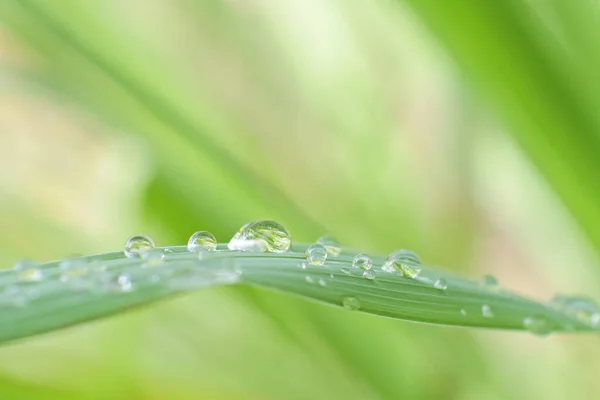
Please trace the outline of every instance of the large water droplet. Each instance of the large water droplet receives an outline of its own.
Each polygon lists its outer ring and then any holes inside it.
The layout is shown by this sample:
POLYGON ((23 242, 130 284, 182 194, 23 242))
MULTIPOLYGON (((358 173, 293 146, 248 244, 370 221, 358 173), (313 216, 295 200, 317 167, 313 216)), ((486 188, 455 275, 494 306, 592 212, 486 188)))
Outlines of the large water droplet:
POLYGON ((570 316, 579 320, 579 321, 594 327, 600 327, 600 307, 592 299, 581 296, 566 296, 558 295, 553 298, 550 303, 553 307, 561 310, 570 316))
POLYGON ((390 253, 387 260, 382 269, 387 272, 397 271, 401 273, 406 277, 414 279, 414 278, 418 277, 422 270, 421 261, 418 255, 410 250, 402 249, 390 253))
POLYGON ((217 241, 214 235, 207 231, 197 231, 189 238, 187 246, 189 252, 198 252, 211 251, 216 249, 217 245, 217 241))
POLYGON ((42 271, 37 267, 35 262, 31 260, 25 259, 19 261, 15 264, 13 268, 17 273, 19 280, 23 282, 34 282, 38 281, 42 279, 42 271))
POLYGON ((159 248, 155 248, 148 251, 142 255, 142 259, 144 260, 143 267, 156 267, 162 265, 164 261, 165 257, 165 251, 159 248))
POLYGON ((129 258, 139 258, 146 252, 155 247, 153 241, 150 237, 143 235, 135 235, 130 237, 127 241, 125 245, 124 251, 125 255, 129 258))
POLYGON ((245 225, 234 235, 228 245, 229 250, 235 250, 255 252, 275 252, 279 253, 288 251, 291 245, 291 234, 280 224, 273 221, 257 221, 245 225))
POLYGON ((322 266, 325 262, 327 258, 328 254, 324 246, 320 244, 312 244, 307 248, 305 253, 308 263, 315 266, 322 266))
POLYGON ((331 235, 325 235, 317 240, 317 243, 325 247, 327 253, 331 256, 338 257, 341 252, 341 246, 339 242, 336 238, 331 235))
POLYGON ((434 282, 434 288, 443 291, 445 291, 447 288, 448 287, 446 279, 442 278, 440 278, 434 282))
POLYGON ((360 304, 359 300, 355 297, 350 296, 348 297, 343 298, 342 303, 342 304, 345 309, 352 310, 357 310, 360 308, 360 304))
POLYGON ((481 307, 482 316, 485 318, 490 318, 494 317, 494 315, 492 309, 489 305, 485 304, 481 307))
POLYGON ((371 269, 373 264, 372 265, 372 261, 367 255, 363 254, 359 254, 354 257, 352 264, 354 268, 359 268, 366 271, 371 269))
POLYGON ((542 315, 535 315, 537 316, 528 317, 523 320, 523 327, 528 331, 534 334, 539 335, 547 335, 553 331, 552 324, 548 318, 542 315))

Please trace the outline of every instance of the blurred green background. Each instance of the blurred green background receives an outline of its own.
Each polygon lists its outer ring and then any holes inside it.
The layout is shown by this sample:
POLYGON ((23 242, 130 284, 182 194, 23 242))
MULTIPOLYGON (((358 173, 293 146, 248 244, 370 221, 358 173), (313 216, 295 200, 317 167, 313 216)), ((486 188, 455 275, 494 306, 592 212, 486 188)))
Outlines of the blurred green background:
MULTIPOLYGON (((195 230, 209 230, 226 242, 243 223, 266 218, 284 223, 296 241, 310 242, 329 231, 347 246, 383 254, 401 246, 417 251, 423 260, 474 277, 493 273, 504 287, 543 301, 558 293, 584 293, 597 299, 600 287, 600 116, 600 8, 596 1, 544 0, 518 1, 348 0, 0 0, 0 260, 7 268, 23 256, 43 261, 74 254, 118 250, 131 233, 149 233, 158 245, 183 244, 195 230)), ((0 347, 0 399, 537 399, 594 398, 599 391, 600 349, 597 335, 554 335, 543 339, 525 334, 428 326, 362 315, 255 288, 229 287, 202 291, 108 319, 0 347)))

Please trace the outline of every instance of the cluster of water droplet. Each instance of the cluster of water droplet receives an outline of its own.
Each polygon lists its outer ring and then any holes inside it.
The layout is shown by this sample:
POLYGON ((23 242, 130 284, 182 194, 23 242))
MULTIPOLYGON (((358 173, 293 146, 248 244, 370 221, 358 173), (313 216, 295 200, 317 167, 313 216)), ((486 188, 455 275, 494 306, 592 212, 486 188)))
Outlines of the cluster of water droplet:
MULTIPOLYGON (((135 282, 133 277, 125 271, 108 271, 105 264, 99 261, 90 262, 80 256, 64 259, 59 265, 59 281, 75 290, 84 290, 127 293, 135 290, 135 282)), ((425 278, 419 278, 422 268, 419 256, 410 250, 402 249, 391 252, 379 270, 374 267, 373 261, 367 254, 355 254, 351 264, 339 268, 344 275, 360 275, 369 280, 374 281, 378 275, 396 274, 409 279, 416 279, 431 286, 435 290, 445 293, 449 286, 448 281, 442 277, 432 280, 425 278)), ((246 224, 239 229, 228 243, 227 247, 230 251, 283 253, 290 250, 292 242, 290 233, 280 224, 274 221, 262 220, 246 224)), ((45 278, 45 270, 29 260, 22 260, 13 267, 19 282, 4 287, 0 294, 0 304, 8 304, 14 306, 23 306, 30 300, 40 296, 32 284, 45 278)), ((556 296, 549 305, 577 321, 593 327, 600 328, 600 308, 592 300, 582 297, 556 296)), ((127 258, 141 259, 143 268, 160 268, 172 250, 168 248, 157 248, 150 237, 142 235, 134 235, 127 240, 124 247, 124 253, 127 258)), ((309 267, 328 268, 343 259, 335 259, 342 254, 340 242, 330 235, 325 235, 305 249, 305 261, 299 265, 305 270, 309 267)), ((216 252, 218 247, 216 237, 208 231, 198 231, 191 235, 187 244, 187 250, 192 253, 198 253, 198 259, 204 259, 211 252, 216 252)), ((523 328, 535 334, 542 335, 549 333, 557 328, 548 317, 540 314, 523 318, 523 328)), ((475 315, 486 318, 495 318, 495 312, 489 304, 482 304, 479 309, 467 310, 462 308, 458 311, 462 316, 475 315)), ((341 302, 342 307, 351 310, 358 310, 361 306, 358 298, 351 296, 344 296, 341 302)), ((481 287, 487 290, 498 290, 498 282, 493 276, 484 276, 480 282, 481 287)), ((324 278, 316 278, 306 275, 304 280, 310 284, 325 287, 329 284, 324 278)), ((150 282, 158 282, 163 278, 162 271, 150 276, 150 282)), ((328 279, 334 279, 335 275, 331 272, 328 279)))

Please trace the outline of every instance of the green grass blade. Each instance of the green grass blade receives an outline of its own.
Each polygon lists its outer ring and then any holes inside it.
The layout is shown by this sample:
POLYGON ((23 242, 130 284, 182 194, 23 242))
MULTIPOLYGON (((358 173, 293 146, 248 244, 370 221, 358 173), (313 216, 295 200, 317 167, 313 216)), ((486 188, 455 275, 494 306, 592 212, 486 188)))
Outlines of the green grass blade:
MULTIPOLYGON (((337 306, 344 306, 344 299, 355 298, 353 310, 411 321, 450 325, 525 330, 524 319, 534 317, 543 320, 547 331, 599 331, 600 327, 571 314, 505 291, 483 287, 480 283, 471 281, 428 267, 415 279, 405 278, 399 274, 380 271, 376 266, 376 278, 372 280, 364 278, 360 269, 352 267, 353 254, 345 253, 328 260, 324 267, 308 266, 303 267, 305 246, 298 245, 288 253, 267 253, 233 252, 220 245, 221 251, 206 253, 200 259, 197 253, 189 253, 185 247, 171 247, 159 266, 151 266, 144 260, 127 258, 120 252, 102 254, 67 260, 80 267, 68 270, 67 276, 58 261, 42 264, 36 267, 41 274, 41 280, 31 279, 33 270, 8 270, 0 274, 0 298, 2 305, 0 316, 0 343, 95 319, 202 287, 241 283, 262 286, 337 306), (438 278, 445 278, 449 287, 445 290, 436 289, 433 284, 438 278), (482 316, 483 305, 489 307, 494 316, 482 316)), ((382 265, 383 259, 376 256, 374 265, 382 265)))

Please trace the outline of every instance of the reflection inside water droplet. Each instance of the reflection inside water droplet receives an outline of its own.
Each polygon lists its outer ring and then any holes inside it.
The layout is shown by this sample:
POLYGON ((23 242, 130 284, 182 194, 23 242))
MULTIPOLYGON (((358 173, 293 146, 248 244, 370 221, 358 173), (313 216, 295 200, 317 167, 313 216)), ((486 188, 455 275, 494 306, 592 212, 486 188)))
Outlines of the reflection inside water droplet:
POLYGON ((245 225, 236 233, 228 244, 228 249, 233 250, 256 252, 275 252, 279 253, 288 251, 291 245, 291 235, 282 225, 274 221, 263 220, 250 223, 245 225))

